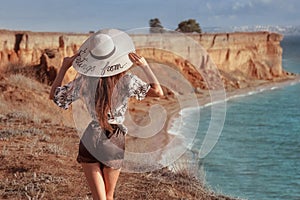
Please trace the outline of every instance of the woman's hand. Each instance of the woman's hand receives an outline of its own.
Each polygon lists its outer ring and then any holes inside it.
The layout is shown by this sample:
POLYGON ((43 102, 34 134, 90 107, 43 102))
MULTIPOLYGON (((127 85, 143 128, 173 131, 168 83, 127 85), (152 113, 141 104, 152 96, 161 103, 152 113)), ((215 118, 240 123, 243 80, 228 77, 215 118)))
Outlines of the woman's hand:
POLYGON ((68 70, 72 65, 73 62, 78 55, 78 54, 79 53, 75 54, 74 55, 70 57, 66 57, 64 58, 62 63, 62 67, 64 70, 68 70))
POLYGON ((147 61, 145 60, 146 59, 140 56, 135 53, 129 53, 128 55, 130 60, 136 65, 139 66, 143 67, 148 65, 147 61))

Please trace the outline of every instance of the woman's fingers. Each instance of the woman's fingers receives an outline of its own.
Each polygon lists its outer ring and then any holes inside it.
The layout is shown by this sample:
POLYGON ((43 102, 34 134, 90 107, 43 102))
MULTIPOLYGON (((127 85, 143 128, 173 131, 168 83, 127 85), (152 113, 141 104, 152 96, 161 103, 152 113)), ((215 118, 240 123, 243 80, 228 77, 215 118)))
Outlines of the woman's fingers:
POLYGON ((135 53, 129 53, 128 55, 131 61, 136 62, 140 60, 138 59, 142 58, 135 53))
POLYGON ((136 57, 134 53, 129 53, 128 55, 131 61, 134 63, 136 62, 136 57))
POLYGON ((139 66, 144 66, 148 64, 144 57, 142 57, 138 55, 135 53, 129 53, 128 55, 131 61, 135 64, 139 66))
POLYGON ((128 55, 130 59, 134 64, 138 65, 142 65, 145 64, 141 61, 143 61, 142 57, 138 55, 135 53, 129 53, 128 55))

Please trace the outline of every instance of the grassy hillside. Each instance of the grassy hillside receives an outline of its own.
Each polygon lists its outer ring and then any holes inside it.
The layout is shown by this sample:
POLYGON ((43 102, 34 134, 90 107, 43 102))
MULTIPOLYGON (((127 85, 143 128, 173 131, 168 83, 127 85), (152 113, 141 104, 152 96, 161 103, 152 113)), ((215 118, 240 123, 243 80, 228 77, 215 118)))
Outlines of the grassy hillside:
MULTIPOLYGON (((48 98, 48 94, 50 87, 20 74, 1 74, 0 79, 0 181, 0 199, 91 199, 90 191, 87 186, 86 181, 80 166, 76 161, 77 151, 79 139, 73 121, 71 111, 63 111, 56 107, 48 98)), ((128 173, 121 173, 116 190, 116 199, 204 199, 208 200, 213 199, 232 199, 230 198, 215 194, 204 187, 202 182, 199 178, 190 176, 188 172, 184 174, 185 170, 182 166, 177 169, 177 174, 166 169, 145 173, 130 174, 128 173)))

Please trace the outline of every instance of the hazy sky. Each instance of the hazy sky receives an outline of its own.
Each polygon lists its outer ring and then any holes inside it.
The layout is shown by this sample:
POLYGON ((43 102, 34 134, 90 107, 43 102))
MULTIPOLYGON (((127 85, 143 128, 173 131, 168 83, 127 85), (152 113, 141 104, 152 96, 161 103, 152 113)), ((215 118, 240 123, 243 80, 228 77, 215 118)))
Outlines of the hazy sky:
POLYGON ((95 0, 2 0, 0 4, 0 29, 48 31, 87 32, 91 30, 96 30, 104 28, 117 28, 126 30, 136 28, 147 27, 150 19, 155 18, 159 18, 164 27, 170 29, 176 29, 179 22, 192 18, 197 20, 201 27, 223 26, 221 27, 251 25, 300 25, 300 0, 198 0, 111 0, 109 1, 95 0))

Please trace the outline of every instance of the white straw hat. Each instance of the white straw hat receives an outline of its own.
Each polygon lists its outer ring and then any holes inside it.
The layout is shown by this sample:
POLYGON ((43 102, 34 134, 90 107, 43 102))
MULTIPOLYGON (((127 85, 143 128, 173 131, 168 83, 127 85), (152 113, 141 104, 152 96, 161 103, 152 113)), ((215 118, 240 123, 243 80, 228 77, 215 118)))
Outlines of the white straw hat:
POLYGON ((126 33, 122 31, 115 29, 105 29, 97 32, 90 36, 82 45, 79 50, 79 54, 77 58, 73 61, 73 66, 75 70, 82 74, 89 76, 96 77, 106 77, 115 75, 127 70, 131 67, 133 63, 129 60, 128 53, 135 52, 135 48, 132 40, 130 36, 126 33))

